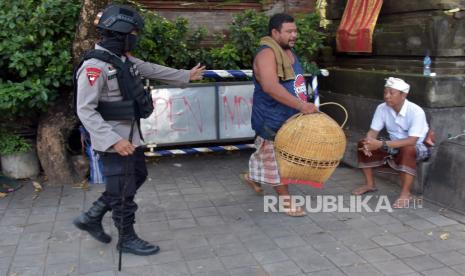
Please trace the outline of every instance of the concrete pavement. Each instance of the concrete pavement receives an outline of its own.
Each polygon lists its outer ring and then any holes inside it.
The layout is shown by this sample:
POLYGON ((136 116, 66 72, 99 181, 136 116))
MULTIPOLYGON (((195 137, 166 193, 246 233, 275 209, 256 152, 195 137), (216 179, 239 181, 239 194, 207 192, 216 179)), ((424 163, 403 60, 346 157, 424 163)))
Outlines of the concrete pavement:
MULTIPOLYGON (((0 275, 16 276, 29 275, 85 275, 89 276, 142 275, 166 276, 177 275, 236 275, 240 276, 289 275, 441 275, 465 275, 465 217, 427 203, 422 208, 398 210, 391 212, 313 213, 301 218, 294 218, 278 213, 263 213, 263 198, 257 195, 239 179, 239 173, 246 170, 250 151, 153 159, 148 162, 149 178, 138 194, 137 201, 139 208, 136 218, 136 228, 141 237, 160 246, 162 251, 157 255, 145 257, 123 254, 123 272, 117 272, 118 253, 115 249, 117 233, 108 214, 104 220, 104 228, 114 239, 111 244, 101 244, 74 227, 70 221, 82 211, 87 209, 104 187, 93 185, 88 192, 72 187, 46 187, 37 197, 31 184, 0 200, 0 275)), ((323 189, 301 186, 291 186, 292 193, 303 195, 343 195, 347 205, 351 189, 362 183, 363 177, 359 171, 345 167, 339 167, 323 189)), ((385 195, 394 201, 400 189, 398 185, 377 179, 378 190, 374 198, 385 195)), ((272 188, 265 186, 265 194, 274 195, 272 188)))

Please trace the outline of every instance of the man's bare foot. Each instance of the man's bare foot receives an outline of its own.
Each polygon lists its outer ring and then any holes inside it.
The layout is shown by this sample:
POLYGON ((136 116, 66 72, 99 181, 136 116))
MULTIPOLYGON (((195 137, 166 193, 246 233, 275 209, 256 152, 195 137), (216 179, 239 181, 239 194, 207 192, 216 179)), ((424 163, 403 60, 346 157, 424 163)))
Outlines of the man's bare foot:
POLYGON ((376 192, 377 190, 377 188, 366 185, 364 185, 357 188, 352 191, 352 195, 361 195, 372 192, 376 192))
POLYGON ((409 208, 410 204, 411 199, 412 201, 412 196, 410 195, 401 195, 394 203, 392 206, 392 208, 399 209, 405 208, 409 208))
POLYGON ((304 209, 300 207, 293 206, 290 196, 285 196, 287 197, 281 197, 280 201, 281 200, 283 200, 283 205, 285 212, 288 216, 295 217, 301 217, 306 215, 306 213, 304 209))
POLYGON ((260 184, 252 180, 248 177, 248 173, 242 173, 241 175, 240 173, 240 178, 247 184, 252 188, 253 188, 255 192, 261 194, 263 193, 263 189, 260 184))

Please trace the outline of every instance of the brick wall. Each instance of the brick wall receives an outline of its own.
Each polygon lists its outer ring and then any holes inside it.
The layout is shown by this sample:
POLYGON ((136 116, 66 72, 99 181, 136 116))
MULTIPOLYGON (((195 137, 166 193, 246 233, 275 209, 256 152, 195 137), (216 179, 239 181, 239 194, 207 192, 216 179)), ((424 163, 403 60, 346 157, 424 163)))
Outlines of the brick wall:
POLYGON ((246 9, 253 9, 266 12, 266 14, 271 15, 280 12, 286 12, 291 14, 300 13, 307 13, 313 11, 316 0, 242 0, 238 3, 230 3, 218 0, 198 1, 163 1, 139 0, 139 2, 148 8, 154 10, 159 14, 169 19, 174 19, 180 16, 187 18, 191 28, 206 27, 210 33, 215 33, 227 31, 227 26, 232 20, 234 15, 246 9))
POLYGON ((297 13, 308 13, 313 11, 315 6, 315 0, 265 0, 261 2, 262 4, 262 9, 266 14, 271 15, 276 13, 283 12, 288 13, 293 15, 297 13))
POLYGON ((306 0, 287 0, 288 10, 288 12, 292 14, 299 13, 309 13, 314 11, 316 1, 306 0))
POLYGON ((190 28, 196 29, 199 27, 206 27, 209 31, 209 33, 215 33, 222 32, 226 29, 228 24, 232 21, 234 14, 238 12, 224 11, 219 11, 211 12, 207 11, 185 12, 164 10, 157 13, 168 19, 172 20, 179 16, 186 18, 189 22, 190 28))

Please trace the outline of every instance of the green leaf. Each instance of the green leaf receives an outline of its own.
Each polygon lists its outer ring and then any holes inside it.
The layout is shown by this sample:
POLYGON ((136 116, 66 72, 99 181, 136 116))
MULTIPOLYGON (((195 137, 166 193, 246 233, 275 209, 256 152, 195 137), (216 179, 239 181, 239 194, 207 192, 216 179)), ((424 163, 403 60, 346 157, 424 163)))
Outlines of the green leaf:
POLYGON ((48 96, 46 92, 44 91, 42 91, 41 94, 41 98, 45 103, 48 99, 48 96))
POLYGON ((25 68, 21 68, 20 71, 20 75, 21 77, 25 77, 27 74, 27 69, 25 68))

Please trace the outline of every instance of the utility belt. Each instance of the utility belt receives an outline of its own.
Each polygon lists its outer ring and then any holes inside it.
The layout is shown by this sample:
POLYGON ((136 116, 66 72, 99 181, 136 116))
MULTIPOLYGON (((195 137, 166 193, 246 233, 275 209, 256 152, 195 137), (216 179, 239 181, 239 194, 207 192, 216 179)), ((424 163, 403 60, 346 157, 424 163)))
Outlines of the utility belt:
POLYGON ((100 157, 107 156, 116 156, 114 157, 122 156, 117 152, 107 152, 94 150, 94 153, 98 154, 100 157))
MULTIPOLYGON (((93 152, 97 154, 101 157, 115 157, 113 158, 120 157, 124 157, 117 152, 115 151, 98 151, 94 149, 93 152)), ((141 151, 143 152, 145 148, 145 147, 141 145, 142 146, 138 146, 135 148, 135 152, 141 151)))

